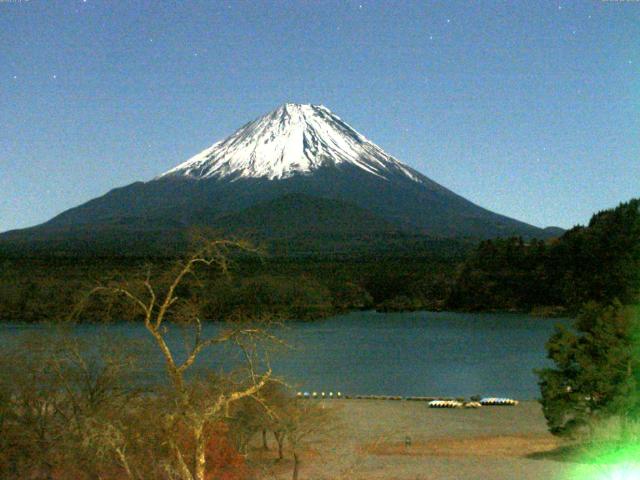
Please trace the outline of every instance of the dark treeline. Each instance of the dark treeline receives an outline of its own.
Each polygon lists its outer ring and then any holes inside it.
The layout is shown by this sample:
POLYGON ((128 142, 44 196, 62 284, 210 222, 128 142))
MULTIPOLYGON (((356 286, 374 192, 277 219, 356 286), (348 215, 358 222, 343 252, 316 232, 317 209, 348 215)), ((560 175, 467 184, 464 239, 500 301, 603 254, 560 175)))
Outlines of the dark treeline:
MULTIPOLYGON (((202 318, 214 320, 235 315, 269 314, 303 320, 320 318, 355 309, 375 309, 383 311, 432 310, 444 309, 474 311, 500 310, 535 311, 544 314, 572 314, 588 301, 607 303, 616 298, 625 304, 633 301, 640 285, 640 200, 633 200, 617 207, 594 215, 588 226, 574 228, 557 239, 549 241, 525 241, 519 238, 490 240, 482 242, 474 248, 458 242, 454 248, 353 256, 249 256, 235 259, 228 275, 215 274, 191 279, 192 285, 205 286, 198 290, 202 318)), ((57 320, 71 313, 90 289, 100 282, 165 270, 175 260, 168 258, 143 259, 132 257, 78 258, 68 257, 6 258, 0 260, 0 320, 36 321, 57 320)), ((119 305, 91 306, 100 311, 84 310, 83 318, 89 320, 107 313, 114 319, 127 317, 119 305)), ((192 289, 187 283, 182 294, 189 296, 192 289)))
MULTIPOLYGON (((217 320, 236 315, 263 315, 267 313, 278 317, 308 320, 357 309, 401 310, 444 309, 456 266, 463 257, 416 256, 398 257, 385 256, 376 258, 338 259, 322 257, 290 258, 259 257, 235 259, 228 275, 214 274, 192 278, 183 288, 182 296, 194 295, 195 285, 205 285, 198 292, 202 318, 217 320)), ((99 283, 115 279, 145 276, 148 269, 152 274, 166 269, 175 261, 171 259, 146 260, 131 258, 76 259, 72 258, 15 258, 0 261, 0 320, 33 322, 58 320, 72 314, 89 291, 99 283)), ((98 305, 94 301, 91 307, 83 310, 82 318, 88 320, 108 315, 115 320, 130 317, 118 304, 98 305)))
POLYGON ((466 310, 506 310, 511 309, 528 311, 540 307, 541 312, 566 311, 572 314, 588 301, 607 304, 616 299, 626 304, 635 302, 640 284, 640 200, 635 199, 610 210, 603 211, 594 215, 587 226, 578 226, 568 231, 561 237, 546 243, 538 241, 526 242, 518 238, 484 241, 474 250, 459 269, 447 304, 452 308, 466 310))

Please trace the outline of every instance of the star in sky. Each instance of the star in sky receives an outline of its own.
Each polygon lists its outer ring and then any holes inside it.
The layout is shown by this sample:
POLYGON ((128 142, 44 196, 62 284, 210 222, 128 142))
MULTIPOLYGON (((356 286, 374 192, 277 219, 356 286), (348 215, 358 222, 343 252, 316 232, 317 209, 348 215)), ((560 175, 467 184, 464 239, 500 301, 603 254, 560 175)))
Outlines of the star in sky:
MULTIPOLYGON (((33 140, 40 129, 52 137, 57 127, 53 119, 61 111, 56 102, 64 102, 66 89, 79 88, 77 102, 88 102, 69 119, 81 122, 84 114, 111 115, 112 110, 94 106, 89 100, 95 88, 103 88, 105 101, 119 103, 123 94, 137 96, 145 111, 139 115, 154 116, 156 106, 146 82, 156 82, 156 73, 163 72, 175 98, 219 112, 226 125, 269 109, 284 92, 305 102, 307 97, 323 101, 322 96, 330 94, 333 98, 323 100, 348 118, 351 112, 364 108, 361 114, 363 132, 373 112, 419 115, 423 118, 438 115, 450 99, 458 99, 456 88, 485 89, 487 99, 503 101, 501 115, 492 120, 491 126, 468 124, 474 140, 504 129, 515 129, 504 140, 505 144, 521 140, 526 148, 531 140, 521 133, 521 126, 510 126, 506 118, 526 115, 543 138, 548 132, 550 144, 539 153, 543 162, 552 162, 555 155, 581 165, 585 183, 589 168, 599 173, 598 155, 606 155, 605 140, 597 142, 584 133, 588 128, 569 128, 580 120, 578 113, 586 114, 585 124, 612 130, 607 138, 621 165, 629 158, 636 158, 637 143, 625 139, 633 108, 601 108, 607 97, 626 99, 640 68, 640 58, 628 43, 637 26, 626 17, 627 13, 611 4, 567 2, 567 17, 564 11, 564 0, 554 0, 542 6, 535 2, 522 2, 516 7, 504 1, 505 24, 498 28, 486 28, 496 19, 491 6, 484 15, 461 15, 461 10, 445 1, 436 9, 424 9, 419 2, 394 2, 398 15, 389 15, 391 9, 364 7, 366 0, 353 0, 347 9, 329 8, 325 2, 314 3, 316 20, 334 32, 326 35, 309 35, 303 22, 288 22, 290 13, 298 10, 294 1, 279 10, 282 15, 273 15, 269 26, 261 25, 262 15, 229 15, 237 8, 251 10, 247 5, 225 0, 215 9, 208 8, 205 2, 190 2, 188 9, 149 9, 145 2, 135 2, 117 8, 86 0, 73 0, 69 6, 42 10, 43 14, 21 20, 17 14, 11 29, 15 36, 26 40, 4 51, 3 56, 9 55, 3 78, 14 81, 2 96, 5 111, 37 120, 24 135, 33 140), (152 48, 117 49, 131 81, 125 93, 112 87, 111 66, 113 46, 97 55, 89 55, 86 36, 95 31, 100 40, 111 41, 119 47, 124 25, 132 26, 125 42, 147 42, 152 48), (376 105, 356 102, 350 85, 338 81, 327 90, 327 81, 335 82, 335 72, 348 65, 350 75, 366 83, 378 98, 390 97, 376 105), (220 75, 212 88, 205 75, 190 75, 194 88, 180 89, 185 72, 172 67, 171 59, 182 58, 185 63, 180 67, 216 72, 216 59, 227 54, 232 75, 220 75), (222 117, 232 110, 208 106, 209 95, 239 103, 243 110, 230 120, 222 117), (404 75, 397 79, 386 66, 388 50, 375 45, 395 44, 408 54, 395 56, 393 63, 404 75), (355 61, 358 49, 341 49, 336 46, 350 41, 360 44, 371 41, 368 62, 355 61), (332 68, 319 67, 311 55, 299 55, 298 46, 318 49, 332 68), (348 26, 354 7, 368 22, 341 35, 341 22, 348 26), (580 63, 581 76, 570 68, 557 69, 558 59, 585 57, 580 63), (523 38, 544 39, 538 44, 524 47, 515 55, 503 53, 506 45, 521 45, 523 38), (54 93, 44 106, 36 95, 24 95, 25 89, 42 87, 45 92, 48 86, 54 93), (209 32, 210 26, 223 38, 230 38, 237 48, 226 52, 226 42, 214 42, 201 33, 209 32), (185 28, 155 29, 167 20, 166 15, 175 15, 176 20, 186 21, 185 28), (281 52, 292 62, 262 62, 268 52, 281 52), (568 151, 571 143, 591 142, 584 156, 568 151), (291 35, 290 41, 283 45, 274 33, 286 27, 291 35), (87 64, 82 70, 90 81, 74 81, 75 66, 87 64), (544 96, 531 101, 535 109, 530 113, 525 102, 534 91, 544 96), (511 80, 514 70, 533 88, 524 89, 520 83, 511 80), (552 122, 541 120, 560 107, 564 113, 552 122), (494 48, 498 54, 479 59, 474 54, 494 48), (443 88, 449 96, 431 102, 431 95, 443 88), (543 55, 558 55, 555 62, 536 64, 543 55), (265 48, 255 48, 251 37, 260 34, 265 48), (431 80, 427 65, 444 66, 431 80), (251 66, 257 63, 271 69, 266 76, 251 66), (400 26, 408 26, 412 34, 397 37, 400 26), (531 15, 531 22, 508 21, 512 14, 523 19, 531 15), (51 67, 61 69, 64 81, 57 82, 57 73, 49 71, 51 67), (507 78, 495 92, 495 80, 504 74, 507 78), (547 97, 542 85, 558 85, 547 97), (163 51, 141 62, 140 56, 149 55, 160 47, 163 51), (424 67, 414 68, 415 56, 424 60, 424 67), (44 108, 52 109, 52 115, 36 115, 44 108), (598 88, 606 83, 608 95, 601 95, 598 88), (142 17, 148 28, 134 28, 142 17), (465 29, 474 36, 451 34, 465 29), (24 77, 11 72, 11 68, 25 71, 24 77), (154 33, 161 34, 161 41, 156 48, 154 33), (534 55, 535 62, 524 62, 526 55, 534 55), (465 77, 473 78, 473 84, 462 84, 465 77), (562 128, 560 139, 555 139, 556 128, 562 128), (78 10, 71 22, 64 17, 78 10), (150 63, 158 68, 150 72, 145 70, 150 63), (390 106, 393 101, 403 106, 395 110, 390 106), (456 65, 450 66, 447 58, 455 58, 456 65), (610 82, 612 72, 615 68, 616 82, 610 82), (594 80, 579 83, 580 76, 594 80), (70 45, 87 46, 83 48, 66 48, 70 45), (274 74, 282 81, 273 82, 274 74), (30 71, 18 67, 28 65, 30 71), (51 40, 41 42, 39 37, 51 40)), ((393 150, 409 145, 405 159, 424 169, 422 159, 440 139, 435 131, 432 138, 397 140, 388 126, 374 125, 382 131, 369 133, 393 150)), ((429 172, 445 184, 453 177, 460 192, 476 192, 473 178, 455 169, 429 165, 429 172)), ((442 131, 448 131, 457 114, 482 117, 493 102, 471 97, 443 122, 442 131)), ((589 208, 593 210, 619 200, 612 191, 587 193, 584 188, 584 196, 600 197, 600 204, 589 208)), ((187 138, 192 132, 188 128, 180 141, 178 154, 188 154, 195 140, 187 138)), ((558 208, 558 221, 569 227, 573 220, 558 208)), ((139 176, 153 176, 155 165, 150 161, 139 176)), ((473 200, 492 206, 490 196, 479 193, 473 200)), ((531 209, 530 221, 546 221, 537 210, 531 209)), ((98 178, 91 187, 97 189, 111 187, 98 178)), ((6 216, 0 204, 0 231, 4 228, 6 216)), ((70 197, 54 208, 60 209, 76 201, 70 197)), ((34 222, 43 220, 26 210, 25 217, 34 222)), ((185 113, 177 99, 172 114, 185 113)), ((52 157, 64 155, 62 145, 60 151, 42 152, 52 157)), ((263 10, 265 15, 277 9, 275 2, 263 10)), ((162 137, 158 130, 148 130, 147 135, 162 137)), ((83 145, 87 136, 78 135, 76 141, 83 145)), ((208 139, 206 130, 192 134, 208 139)), ((562 193, 559 189, 555 200, 562 204, 562 193)), ((132 147, 127 144, 125 153, 130 157, 132 147)), ((121 176, 112 182, 130 181, 121 176)), ((505 166, 513 161, 504 155, 505 166)), ((134 122, 130 114, 123 122, 134 122)), ((203 126, 194 119, 196 129, 203 126)), ((45 4, 32 1, 33 7, 45 4)), ((535 166, 535 152, 530 158, 535 166)), ((569 167, 559 174, 569 174, 569 167)), ((105 134, 108 139, 118 136, 105 134)))

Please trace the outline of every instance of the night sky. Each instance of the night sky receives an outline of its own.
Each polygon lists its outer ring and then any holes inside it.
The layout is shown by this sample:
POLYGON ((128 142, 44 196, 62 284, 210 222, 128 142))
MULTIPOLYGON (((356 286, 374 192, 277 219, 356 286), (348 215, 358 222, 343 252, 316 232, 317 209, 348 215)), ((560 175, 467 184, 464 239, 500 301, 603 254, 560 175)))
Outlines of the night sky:
POLYGON ((243 124, 287 102, 323 104, 392 155, 450 189, 484 207, 539 226, 556 225, 566 227, 587 222, 592 213, 640 195, 640 1, 388 1, 209 2, 0 0, 0 231, 33 225, 119 186, 139 180, 149 180, 233 132, 243 124))

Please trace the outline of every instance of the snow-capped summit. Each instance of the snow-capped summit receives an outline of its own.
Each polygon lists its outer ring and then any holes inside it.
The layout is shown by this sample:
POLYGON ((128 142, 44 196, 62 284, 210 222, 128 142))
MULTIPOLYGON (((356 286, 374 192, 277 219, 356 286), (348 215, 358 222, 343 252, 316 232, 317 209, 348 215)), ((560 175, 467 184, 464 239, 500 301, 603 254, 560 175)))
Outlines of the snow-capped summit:
POLYGON ((489 211, 469 201, 392 157, 355 130, 324 106, 315 105, 285 104, 272 112, 245 125, 232 135, 153 180, 136 182, 110 191, 104 195, 61 213, 44 224, 25 230, 0 235, 0 244, 27 245, 35 251, 43 247, 49 256, 55 246, 62 253, 75 250, 91 253, 115 251, 117 255, 129 255, 134 250, 145 256, 152 252, 164 255, 176 248, 185 239, 190 228, 204 226, 224 235, 270 241, 295 254, 350 252, 376 251, 380 248, 410 252, 426 238, 487 238, 511 236, 548 238, 552 233, 489 211))
POLYGON ((382 150, 322 105, 286 103, 273 111, 245 125, 223 141, 218 142, 183 163, 160 176, 185 176, 195 178, 228 178, 232 180, 243 178, 266 178, 271 180, 288 178, 296 174, 309 174, 321 167, 344 164, 350 164, 378 177, 386 178, 393 173, 401 173, 417 182, 422 181, 411 169, 382 150))

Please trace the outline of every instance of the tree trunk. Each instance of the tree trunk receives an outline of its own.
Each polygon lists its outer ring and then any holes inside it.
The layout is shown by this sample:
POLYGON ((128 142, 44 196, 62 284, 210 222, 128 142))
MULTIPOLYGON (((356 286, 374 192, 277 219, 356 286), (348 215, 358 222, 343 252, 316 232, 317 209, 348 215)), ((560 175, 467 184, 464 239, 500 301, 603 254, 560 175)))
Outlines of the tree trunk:
POLYGON ((193 480, 193 476, 192 476, 188 466, 186 464, 183 457, 181 452, 177 445, 172 441, 170 440, 171 447, 174 451, 176 456, 178 471, 178 478, 181 480, 193 480))
POLYGON ((294 480, 298 480, 299 466, 300 463, 298 455, 296 451, 294 449, 293 456, 294 462, 292 479, 294 480))
POLYGON ((118 458, 127 475, 127 476, 130 480, 134 480, 135 478, 132 472, 125 454, 122 448, 116 448, 115 451, 118 458))
POLYGON ((201 431, 196 437, 195 467, 195 471, 194 480, 204 480, 205 478, 206 463, 205 438, 201 431))
POLYGON ((266 429, 262 429, 262 437, 263 449, 265 450, 269 450, 268 444, 267 441, 267 431, 266 429))
POLYGON ((284 437, 284 433, 280 432, 274 432, 274 436, 278 445, 278 460, 282 460, 284 457, 283 453, 284 437))

